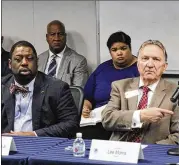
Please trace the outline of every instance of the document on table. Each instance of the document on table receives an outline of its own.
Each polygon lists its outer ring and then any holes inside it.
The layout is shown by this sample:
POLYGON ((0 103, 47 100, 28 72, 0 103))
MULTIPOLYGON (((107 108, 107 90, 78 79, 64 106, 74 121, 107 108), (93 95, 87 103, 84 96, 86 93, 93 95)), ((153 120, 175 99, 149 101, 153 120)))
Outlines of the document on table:
POLYGON ((101 122, 101 113, 106 106, 107 105, 103 105, 103 106, 96 108, 93 110, 92 110, 89 118, 85 118, 82 116, 81 115, 80 127, 88 126, 92 125, 96 125, 97 123, 101 122))

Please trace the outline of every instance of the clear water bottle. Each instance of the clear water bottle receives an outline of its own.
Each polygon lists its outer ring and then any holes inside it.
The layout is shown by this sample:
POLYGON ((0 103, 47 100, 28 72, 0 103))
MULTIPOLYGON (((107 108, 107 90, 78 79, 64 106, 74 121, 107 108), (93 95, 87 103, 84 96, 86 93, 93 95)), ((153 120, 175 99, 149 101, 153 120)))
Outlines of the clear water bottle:
POLYGON ((76 133, 76 138, 73 143, 73 155, 76 157, 84 157, 85 155, 85 143, 83 139, 82 138, 82 133, 76 133))

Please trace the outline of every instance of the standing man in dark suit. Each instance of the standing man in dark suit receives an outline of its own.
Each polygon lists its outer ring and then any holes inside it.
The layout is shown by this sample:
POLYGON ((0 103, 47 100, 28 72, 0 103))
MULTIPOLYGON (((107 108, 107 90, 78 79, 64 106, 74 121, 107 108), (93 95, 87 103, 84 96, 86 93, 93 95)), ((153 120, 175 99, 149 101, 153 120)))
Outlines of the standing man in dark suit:
POLYGON ((1 125, 2 133, 10 135, 33 136, 48 136, 67 137, 71 137, 75 131, 78 126, 79 121, 77 109, 70 91, 68 84, 62 81, 52 77, 45 75, 44 73, 38 72, 37 59, 37 54, 35 49, 32 44, 26 41, 19 41, 12 46, 10 54, 11 58, 9 64, 9 65, 12 70, 12 74, 8 75, 2 79, 2 90, 1 111, 2 109, 1 118, 1 125))
MULTIPOLYGON (((8 66, 9 58, 9 52, 5 51, 1 45, 1 48, 1 77, 5 76, 9 73, 11 72, 11 71, 8 66)), ((4 38, 5 37, 1 36, 1 44, 3 43, 4 38)))
POLYGON ((38 56, 39 60, 39 66, 38 70, 44 72, 47 74, 62 80, 73 86, 79 86, 84 87, 88 77, 87 61, 85 57, 79 54, 70 48, 66 45, 66 35, 65 27, 63 23, 57 20, 54 20, 47 25, 47 30, 46 39, 49 45, 49 49, 38 56))

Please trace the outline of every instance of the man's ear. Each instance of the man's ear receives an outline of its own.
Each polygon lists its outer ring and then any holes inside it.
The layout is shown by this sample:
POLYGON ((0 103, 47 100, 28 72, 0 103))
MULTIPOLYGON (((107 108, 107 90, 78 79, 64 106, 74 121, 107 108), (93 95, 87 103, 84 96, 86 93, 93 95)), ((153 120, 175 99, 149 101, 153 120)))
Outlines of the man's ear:
POLYGON ((11 64, 12 62, 10 58, 9 60, 9 64, 8 62, 9 69, 12 69, 11 64))
POLYGON ((48 43, 48 34, 46 34, 46 40, 48 43))
POLYGON ((38 67, 39 58, 37 56, 37 69, 38 67))
POLYGON ((2 44, 4 40, 4 36, 1 36, 1 44, 2 44))
POLYGON ((164 66, 164 70, 165 72, 168 66, 168 63, 166 62, 164 66))

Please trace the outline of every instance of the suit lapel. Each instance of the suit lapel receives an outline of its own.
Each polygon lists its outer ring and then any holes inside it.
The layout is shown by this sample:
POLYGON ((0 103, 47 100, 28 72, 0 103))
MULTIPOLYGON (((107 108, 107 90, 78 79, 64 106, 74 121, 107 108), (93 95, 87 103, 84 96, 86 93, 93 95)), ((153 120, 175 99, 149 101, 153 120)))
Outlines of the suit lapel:
POLYGON ((149 106, 150 107, 160 107, 160 105, 166 94, 165 91, 166 87, 165 86, 164 81, 165 80, 161 79, 157 86, 152 98, 151 102, 149 106))
MULTIPOLYGON (((151 101, 149 107, 160 107, 160 105, 166 94, 165 90, 166 90, 165 84, 163 79, 161 79, 158 84, 156 88, 151 101)), ((146 141, 151 141, 152 139, 152 137, 151 136, 147 137, 149 136, 145 136, 145 135, 153 124, 154 125, 157 123, 145 123, 145 127, 144 127, 145 129, 142 136, 143 136, 144 140, 143 139, 144 144, 146 141)))
POLYGON ((47 49, 47 51, 42 54, 41 54, 39 62, 38 69, 40 71, 45 72, 46 66, 48 59, 49 55, 49 51, 47 49))
POLYGON ((5 110, 7 114, 7 118, 9 125, 9 129, 10 129, 9 131, 14 129, 14 125, 15 109, 15 95, 10 93, 9 89, 12 82, 13 84, 14 82, 14 77, 12 77, 5 86, 4 97, 3 99, 4 103, 5 110))
MULTIPOLYGON (((128 106, 129 110, 133 110, 138 108, 137 107, 138 95, 135 95, 135 96, 128 98, 128 106)), ((131 83, 129 88, 128 91, 133 91, 138 90, 139 82, 139 78, 137 78, 133 79, 133 82, 131 83)))
POLYGON ((8 103, 9 107, 8 105, 7 109, 6 113, 7 111, 8 121, 11 131, 12 130, 14 129, 14 124, 15 110, 15 95, 10 94, 12 95, 9 97, 8 103))
MULTIPOLYGON (((166 94, 165 91, 166 88, 165 87, 164 81, 165 80, 161 79, 156 88, 155 93, 154 93, 150 104, 149 107, 159 107, 166 94)), ((132 109, 134 109, 134 106, 136 110, 137 108, 138 95, 136 95, 136 96, 128 98, 128 104, 129 110, 132 109)), ((139 81, 140 80, 135 78, 133 82, 131 84, 129 89, 128 90, 128 91, 132 91, 138 89, 139 81)))
POLYGON ((46 91, 48 84, 45 84, 45 83, 42 77, 41 73, 38 72, 34 85, 33 97, 32 104, 32 120, 33 130, 39 129, 40 125, 40 121, 42 105, 46 91))
POLYGON ((69 67, 68 63, 69 65, 70 56, 72 52, 71 52, 70 48, 66 47, 65 51, 64 52, 63 58, 62 58, 58 72, 58 76, 57 74, 58 79, 62 79, 63 75, 65 72, 68 73, 69 73, 69 70, 68 65, 69 67))

